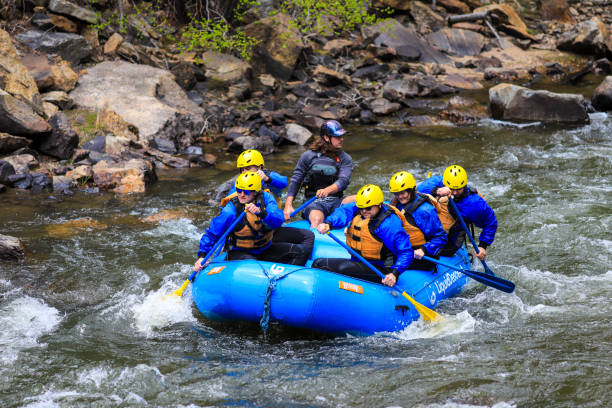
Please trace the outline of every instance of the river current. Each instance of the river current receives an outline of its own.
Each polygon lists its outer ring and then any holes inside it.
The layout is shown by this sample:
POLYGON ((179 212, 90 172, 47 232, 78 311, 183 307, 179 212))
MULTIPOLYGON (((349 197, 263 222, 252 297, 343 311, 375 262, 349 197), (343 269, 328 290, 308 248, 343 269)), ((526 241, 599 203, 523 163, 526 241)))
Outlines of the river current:
MULTIPOLYGON (((356 163, 350 194, 366 183, 381 184, 388 199, 388 180, 395 171, 409 170, 419 181, 455 162, 466 167, 470 184, 478 187, 497 214, 499 226, 495 242, 488 253, 487 263, 498 275, 516 283, 516 291, 509 295, 473 282, 457 297, 442 303, 437 310, 445 317, 441 324, 427 325, 420 321, 399 333, 382 333, 369 337, 328 337, 275 327, 265 335, 255 326, 228 326, 210 323, 193 306, 189 289, 180 301, 165 301, 162 296, 176 290, 190 274, 201 234, 219 208, 209 202, 217 185, 233 175, 236 155, 220 156, 217 169, 159 171, 160 180, 146 194, 129 196, 77 193, 74 197, 14 191, 0 195, 0 233, 21 238, 28 250, 26 263, 0 263, 0 406, 5 407, 224 407, 606 407, 612 398, 612 265, 612 202, 612 117, 597 112, 589 125, 568 129, 533 124, 519 125, 486 120, 474 127, 390 130, 377 127, 351 127, 344 146, 356 163), (182 216, 159 222, 145 222, 145 218, 163 211, 179 212, 182 216)), ((303 148, 283 146, 281 154, 266 157, 267 166, 289 176, 303 148)), ((483 270, 478 262, 472 269, 483 270)))

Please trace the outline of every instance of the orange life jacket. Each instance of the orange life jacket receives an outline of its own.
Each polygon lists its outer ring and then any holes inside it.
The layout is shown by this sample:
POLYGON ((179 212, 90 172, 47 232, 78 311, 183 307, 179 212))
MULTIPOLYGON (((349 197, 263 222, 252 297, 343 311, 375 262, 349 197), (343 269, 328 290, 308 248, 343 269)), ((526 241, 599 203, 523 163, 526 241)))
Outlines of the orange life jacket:
POLYGON ((390 205, 383 205, 380 212, 373 218, 364 219, 359 213, 354 217, 346 233, 346 243, 353 249, 365 258, 369 260, 384 260, 392 251, 384 246, 382 239, 377 236, 375 232, 385 219, 393 214, 397 215, 402 220, 402 224, 405 230, 407 221, 398 209, 390 205))
MULTIPOLYGON (((265 247, 272 239, 274 231, 268 229, 264 226, 260 217, 247 211, 246 215, 241 222, 236 227, 231 235, 232 243, 237 247, 247 249, 255 249, 265 247)), ((235 205, 237 215, 244 212, 245 205, 239 202, 237 197, 237 193, 233 193, 221 200, 227 204, 230 200, 235 205)), ((265 210, 265 203, 263 198, 263 194, 259 194, 257 201, 262 211, 265 210)))

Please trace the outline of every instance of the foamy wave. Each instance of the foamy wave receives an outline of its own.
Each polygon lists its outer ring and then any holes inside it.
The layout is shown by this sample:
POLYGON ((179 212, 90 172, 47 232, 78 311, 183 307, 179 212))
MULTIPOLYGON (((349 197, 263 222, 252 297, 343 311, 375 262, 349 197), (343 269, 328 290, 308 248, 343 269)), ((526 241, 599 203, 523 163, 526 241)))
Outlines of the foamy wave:
POLYGON ((2 327, 2 331, 0 331, 0 363, 10 365, 16 360, 21 349, 33 347, 37 346, 41 347, 46 345, 37 343, 38 338, 53 331, 58 325, 62 319, 58 310, 37 299, 26 296, 25 297, 17 299, 0 308, 0 327, 2 327))
POLYGON ((430 323, 420 319, 413 323, 403 330, 397 333, 395 336, 403 340, 410 340, 426 338, 439 338, 462 333, 468 333, 474 331, 476 321, 467 311, 463 311, 456 315, 449 315, 441 314, 442 320, 438 322, 430 323))

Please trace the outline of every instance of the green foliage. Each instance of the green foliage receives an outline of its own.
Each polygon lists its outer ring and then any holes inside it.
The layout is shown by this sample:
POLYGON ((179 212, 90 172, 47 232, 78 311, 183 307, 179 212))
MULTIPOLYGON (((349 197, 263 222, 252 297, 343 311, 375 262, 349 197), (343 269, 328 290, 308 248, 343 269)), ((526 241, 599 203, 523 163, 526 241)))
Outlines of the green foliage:
POLYGON ((257 43, 257 40, 244 34, 240 29, 232 30, 230 26, 223 20, 216 21, 206 18, 193 20, 186 26, 181 40, 177 46, 183 52, 206 50, 234 53, 241 58, 246 60, 250 60, 252 49, 257 43))
MULTIPOLYGON (((370 12, 371 0, 282 0, 279 6, 280 11, 288 14, 292 17, 292 21, 291 25, 299 31, 302 36, 307 37, 314 34, 323 35, 340 34, 351 31, 363 24, 374 24, 379 19, 376 15, 370 12)), ((382 10, 382 12, 388 14, 390 10, 382 10)))
MULTIPOLYGON (((165 13, 158 13, 160 10, 159 6, 155 6, 151 3, 145 2, 131 5, 122 16, 118 7, 111 7, 112 12, 103 14, 97 10, 96 14, 96 22, 90 26, 100 33, 106 28, 110 26, 114 27, 119 33, 128 34, 128 28, 133 29, 137 38, 141 39, 147 36, 147 31, 152 31, 164 37, 166 37, 170 35, 166 28, 168 23, 165 13)), ((96 3, 96 0, 90 0, 90 4, 96 3)))
POLYGON ((244 17, 245 13, 250 7, 255 6, 259 6, 262 4, 257 0, 238 0, 238 3, 234 11, 234 18, 238 21, 242 21, 244 17))

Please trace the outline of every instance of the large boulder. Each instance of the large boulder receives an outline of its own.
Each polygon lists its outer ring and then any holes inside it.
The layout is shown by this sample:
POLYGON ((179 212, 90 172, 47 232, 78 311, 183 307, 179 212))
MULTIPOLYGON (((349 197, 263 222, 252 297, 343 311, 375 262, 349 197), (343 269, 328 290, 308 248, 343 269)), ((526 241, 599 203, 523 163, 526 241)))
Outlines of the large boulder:
POLYGON ((49 3, 49 9, 57 13, 68 15, 82 21, 92 24, 96 24, 96 15, 94 11, 89 9, 84 8, 66 0, 51 0, 49 3))
POLYGON ((5 31, 0 29, 0 88, 12 96, 23 102, 29 104, 36 113, 41 114, 43 110, 38 88, 34 79, 22 62, 13 45, 9 34, 5 31))
POLYGON ((203 54, 202 61, 206 68, 206 75, 209 80, 221 86, 227 86, 245 80, 245 79, 250 80, 252 73, 252 68, 250 64, 231 55, 221 53, 214 51, 208 51, 203 54))
POLYGON ((193 144, 194 137, 198 136, 204 125, 204 110, 191 101, 180 86, 174 81, 174 75, 169 71, 148 66, 118 61, 114 62, 104 62, 88 69, 88 73, 80 78, 77 86, 70 94, 77 106, 93 110, 110 109, 138 129, 139 140, 147 142, 157 138, 170 140, 178 150, 183 149, 193 144))
POLYGON ((501 4, 492 4, 474 9, 473 13, 489 12, 495 15, 499 22, 497 25, 500 30, 516 37, 536 41, 535 37, 528 33, 526 25, 512 6, 506 3, 501 4))
POLYGON ((592 96, 592 104, 594 108, 600 111, 612 111, 612 76, 607 76, 602 82, 595 90, 592 96))
POLYGON ((608 57, 612 56, 612 32, 607 25, 602 22, 599 18, 594 17, 589 20, 583 21, 569 29, 560 36, 557 42, 557 48, 559 49, 578 53, 603 57, 608 57))
POLYGON ((20 148, 27 146, 31 143, 31 140, 23 137, 14 136, 9 134, 0 132, 0 154, 5 154, 10 153, 20 148))
POLYGON ((298 59, 304 47, 304 44, 296 28, 291 26, 291 17, 282 13, 259 20, 244 27, 243 32, 247 35, 256 38, 259 42, 255 48, 251 62, 256 75, 267 73, 271 74, 281 80, 287 80, 291 77, 298 59))
POLYGON ((489 96, 490 108, 493 118, 503 120, 536 121, 559 123, 573 123, 580 124, 589 122, 587 111, 586 102, 582 95, 553 93, 548 91, 531 89, 509 84, 500 84, 489 89, 489 96))

